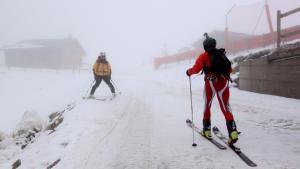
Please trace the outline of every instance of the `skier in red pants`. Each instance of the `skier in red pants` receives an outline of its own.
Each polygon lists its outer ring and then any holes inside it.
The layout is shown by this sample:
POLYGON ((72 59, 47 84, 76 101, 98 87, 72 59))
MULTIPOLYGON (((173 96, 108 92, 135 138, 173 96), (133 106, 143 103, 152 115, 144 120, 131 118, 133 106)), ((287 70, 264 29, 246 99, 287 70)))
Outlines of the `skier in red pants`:
POLYGON ((238 139, 238 134, 235 123, 229 103, 229 96, 230 94, 229 89, 230 73, 232 72, 231 63, 228 59, 225 54, 225 49, 216 49, 216 40, 210 37, 205 33, 206 38, 203 42, 205 52, 200 55, 197 59, 193 67, 186 71, 187 76, 192 76, 190 75, 196 74, 203 70, 205 75, 204 79, 205 83, 204 90, 204 102, 205 104, 203 120, 203 135, 207 137, 211 137, 211 118, 210 120, 211 112, 210 110, 213 97, 217 95, 220 107, 225 117, 228 131, 229 135, 229 144, 235 143, 238 139))

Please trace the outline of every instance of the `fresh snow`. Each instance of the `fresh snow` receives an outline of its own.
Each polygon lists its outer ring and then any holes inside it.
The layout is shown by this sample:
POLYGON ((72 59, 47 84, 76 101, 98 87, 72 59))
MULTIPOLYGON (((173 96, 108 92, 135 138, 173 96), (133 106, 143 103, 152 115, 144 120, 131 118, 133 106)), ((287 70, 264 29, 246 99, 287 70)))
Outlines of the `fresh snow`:
MULTIPOLYGON (((0 71, 0 99, 1 107, 0 130, 0 168, 7 169, 18 159, 22 159, 20 169, 45 168, 58 159, 62 160, 53 168, 58 169, 195 169, 203 168, 214 169, 250 168, 235 154, 229 150, 220 150, 203 138, 196 134, 195 141, 199 146, 192 148, 192 130, 185 125, 185 120, 191 117, 189 89, 189 81, 184 72, 192 63, 171 68, 154 71, 144 66, 125 70, 114 70, 113 79, 118 89, 123 92, 112 101, 83 100, 82 96, 86 95, 92 81, 91 71, 61 71, 7 68, 0 71), (74 109, 63 112, 64 120, 53 133, 44 130, 36 135, 35 140, 23 149, 15 145, 13 133, 21 128, 31 129, 36 125, 44 128, 47 123, 49 114, 62 110, 71 103, 76 105, 74 109)), ((232 87, 230 103, 236 120, 238 130, 242 132, 238 145, 261 169, 295 169, 299 167, 300 147, 300 100, 243 91, 232 87)), ((203 98, 203 76, 192 76, 192 82, 195 124, 200 127, 202 122, 203 98)), ((215 98, 212 104, 212 124, 218 126, 222 131, 226 132, 225 120, 219 108, 218 102, 215 98)), ((103 82, 95 93, 100 97, 111 95, 108 88, 103 82)))

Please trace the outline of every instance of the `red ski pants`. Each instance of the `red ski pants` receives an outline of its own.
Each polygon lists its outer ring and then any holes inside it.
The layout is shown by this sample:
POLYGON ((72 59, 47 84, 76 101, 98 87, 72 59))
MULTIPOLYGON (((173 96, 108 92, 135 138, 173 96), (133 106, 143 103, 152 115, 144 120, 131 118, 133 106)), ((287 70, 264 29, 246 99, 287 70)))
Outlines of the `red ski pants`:
POLYGON ((209 120, 211 115, 211 111, 210 110, 212 101, 215 95, 217 95, 217 96, 221 110, 222 111, 224 115, 226 120, 234 120, 229 103, 229 94, 230 96, 228 84, 229 86, 229 84, 228 80, 220 78, 217 78, 213 80, 205 80, 205 86, 203 95, 204 99, 204 115, 203 119, 205 120, 209 120))

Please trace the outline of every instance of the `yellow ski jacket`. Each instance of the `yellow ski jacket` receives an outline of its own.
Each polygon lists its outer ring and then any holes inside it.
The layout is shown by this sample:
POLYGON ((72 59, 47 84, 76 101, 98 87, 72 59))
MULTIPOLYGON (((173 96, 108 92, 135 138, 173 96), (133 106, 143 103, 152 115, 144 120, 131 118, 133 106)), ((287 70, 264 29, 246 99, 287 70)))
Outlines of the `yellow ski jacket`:
POLYGON ((107 62, 98 62, 96 61, 93 66, 93 70, 96 75, 101 76, 107 76, 111 75, 111 68, 109 63, 107 62))

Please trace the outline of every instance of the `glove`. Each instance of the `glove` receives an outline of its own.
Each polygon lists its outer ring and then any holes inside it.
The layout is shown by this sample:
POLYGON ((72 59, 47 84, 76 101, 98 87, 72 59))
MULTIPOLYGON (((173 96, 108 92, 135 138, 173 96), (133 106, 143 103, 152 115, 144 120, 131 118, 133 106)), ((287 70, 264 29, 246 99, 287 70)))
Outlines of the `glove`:
POLYGON ((188 71, 189 71, 189 69, 186 71, 186 75, 190 77, 191 76, 188 71))

